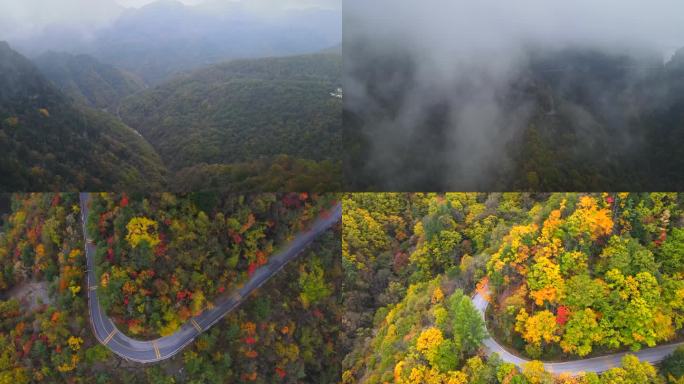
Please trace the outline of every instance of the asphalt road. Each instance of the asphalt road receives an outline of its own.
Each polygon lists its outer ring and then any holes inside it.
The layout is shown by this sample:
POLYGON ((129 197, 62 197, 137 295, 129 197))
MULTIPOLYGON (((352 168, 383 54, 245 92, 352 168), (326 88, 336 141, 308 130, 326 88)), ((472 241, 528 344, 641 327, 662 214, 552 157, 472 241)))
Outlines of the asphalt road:
POLYGON ((276 274, 287 264, 298 256, 317 237, 341 220, 342 208, 339 203, 327 214, 318 218, 308 230, 299 234, 281 251, 270 257, 268 263, 257 269, 243 286, 229 296, 222 297, 215 302, 215 307, 188 321, 174 334, 150 341, 141 341, 130 338, 119 331, 100 305, 97 295, 97 286, 99 282, 94 271, 95 244, 88 237, 86 229, 90 195, 86 193, 80 193, 80 200, 87 266, 88 300, 91 324, 95 335, 99 342, 108 347, 111 351, 125 359, 141 363, 153 363, 172 357, 192 342, 198 336, 240 305, 249 295, 276 274))
MULTIPOLYGON (((621 366, 621 360, 627 354, 632 354, 638 357, 642 361, 647 361, 651 363, 658 363, 680 346, 684 345, 684 342, 680 342, 656 347, 643 349, 637 352, 624 352, 584 359, 564 362, 544 362, 545 369, 552 373, 564 373, 577 374, 581 372, 603 372, 613 367, 617 367, 621 366)), ((506 362, 512 363, 519 367, 529 361, 513 353, 505 348, 492 338, 488 338, 482 342, 488 354, 496 353, 506 362)), ((471 299, 474 305, 481 314, 484 320, 486 308, 489 304, 481 294, 477 293, 471 299)))

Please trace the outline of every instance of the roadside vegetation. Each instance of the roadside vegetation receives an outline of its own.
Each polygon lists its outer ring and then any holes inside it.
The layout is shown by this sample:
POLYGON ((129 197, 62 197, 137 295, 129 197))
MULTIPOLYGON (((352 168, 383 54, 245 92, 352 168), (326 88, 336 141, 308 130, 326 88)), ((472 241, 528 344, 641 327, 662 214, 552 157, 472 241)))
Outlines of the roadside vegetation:
MULTIPOLYGON (((0 290, 0 383, 66 383, 70 384, 91 383, 191 383, 195 384, 237 382, 275 383, 280 382, 335 382, 340 376, 340 355, 335 345, 340 333, 339 320, 343 312, 339 298, 342 276, 339 227, 324 233, 304 253, 248 298, 245 303, 205 333, 178 355, 153 366, 125 362, 95 340, 89 324, 85 282, 85 260, 78 194, 6 194, 1 197, 0 260, 3 281, 0 290), (45 295, 25 294, 28 283, 46 287, 45 295)), ((271 207, 285 216, 303 220, 305 212, 315 216, 314 200, 323 205, 324 198, 298 195, 278 195, 299 206, 287 211, 295 216, 286 216, 280 208, 271 207)), ((139 246, 150 241, 147 234, 129 238, 139 246)), ((244 208, 263 198, 245 197, 244 208)), ((120 205, 122 195, 106 195, 99 198, 115 199, 120 205)), ((146 226, 148 220, 135 220, 135 225, 146 226)), ((130 205, 135 206, 136 197, 127 197, 130 205)), ((292 230, 302 222, 292 219, 292 230)))
POLYGON ((547 203, 548 215, 538 215, 527 223, 513 227, 487 265, 488 276, 495 294, 493 298, 492 325, 505 342, 526 353, 531 358, 564 359, 625 349, 635 351, 673 340, 679 335, 684 324, 684 229, 680 228, 682 207, 676 194, 659 194, 633 195, 625 193, 593 196, 559 195, 547 203))
POLYGON ((44 382, 86 383, 85 378, 95 365, 110 358, 110 352, 94 340, 89 329, 87 304, 82 283, 85 266, 79 213, 78 196, 74 194, 16 194, 11 197, 11 209, 6 215, 0 234, 0 264, 2 271, 0 290, 0 382, 18 384, 44 382), (22 288, 29 284, 47 287, 46 297, 27 294, 22 288))
POLYGON ((609 353, 627 348, 633 351, 682 338, 684 250, 682 200, 679 194, 601 194, 449 193, 443 194, 361 193, 344 195, 343 258, 345 269, 345 338, 344 383, 617 383, 674 383, 682 379, 676 361, 681 361, 681 352, 675 353, 658 369, 630 355, 623 360, 621 368, 613 368, 600 375, 589 374, 579 377, 551 376, 536 359, 578 359, 589 354, 609 353), (520 370, 494 356, 488 357, 481 347, 483 323, 466 297, 482 286, 477 283, 488 280, 492 291, 488 327, 498 339, 534 360, 520 370), (585 319, 593 313, 598 326, 585 319))
POLYGON ((97 272, 100 281, 98 293, 102 306, 122 330, 134 337, 156 337, 172 334, 186 321, 213 306, 213 301, 221 295, 228 295, 247 281, 256 270, 268 262, 269 257, 298 233, 306 229, 321 212, 331 206, 336 196, 302 193, 241 195, 237 194, 197 193, 182 195, 164 193, 144 196, 129 196, 125 194, 101 194, 94 196, 88 220, 88 228, 97 245, 97 272))

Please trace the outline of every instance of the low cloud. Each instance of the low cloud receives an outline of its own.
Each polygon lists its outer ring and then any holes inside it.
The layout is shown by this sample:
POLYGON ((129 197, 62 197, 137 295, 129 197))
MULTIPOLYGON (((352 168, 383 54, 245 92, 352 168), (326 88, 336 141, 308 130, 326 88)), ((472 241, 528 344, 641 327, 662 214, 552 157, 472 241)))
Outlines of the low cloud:
POLYGON ((381 176, 380 187, 400 189, 449 188, 469 189, 492 188, 507 170, 506 148, 519 136, 520 130, 529 120, 530 106, 525 103, 508 104, 510 93, 529 63, 531 51, 556 51, 571 47, 591 48, 606 53, 634 54, 671 54, 674 48, 684 46, 684 3, 673 0, 640 1, 636 0, 573 1, 543 0, 500 1, 430 0, 422 1, 396 0, 347 0, 344 9, 345 73, 345 107, 366 122, 363 132, 369 143, 365 171, 381 176), (422 144, 427 145, 423 154, 411 152, 422 144), (439 133, 432 130, 433 126, 443 126, 439 133))

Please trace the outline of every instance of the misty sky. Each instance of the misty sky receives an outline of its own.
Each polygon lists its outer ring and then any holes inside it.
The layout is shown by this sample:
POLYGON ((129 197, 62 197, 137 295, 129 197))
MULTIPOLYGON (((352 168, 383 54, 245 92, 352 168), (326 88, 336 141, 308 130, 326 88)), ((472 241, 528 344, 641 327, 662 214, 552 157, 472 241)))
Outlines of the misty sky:
MULTIPOLYGON (((339 9, 341 5, 340 1, 336 0, 237 0, 240 1, 249 1, 253 3, 259 3, 264 6, 275 7, 293 8, 308 7, 315 7, 339 9)), ((156 0, 116 0, 120 5, 127 7, 140 7, 155 1, 156 0)), ((196 5, 201 3, 206 0, 178 0, 188 5, 196 5)), ((225 0, 226 2, 231 0, 225 0)))
MULTIPOLYGON (((0 40, 9 40, 28 37, 40 33, 47 27, 56 26, 69 28, 86 32, 111 22, 116 19, 126 7, 140 7, 155 1, 153 0, 0 0, 0 40)), ((308 8, 313 7, 340 10, 342 0, 178 0, 188 5, 198 5, 204 2, 221 3, 239 2, 258 12, 267 12, 279 9, 302 8, 308 8)))
MULTIPOLYGON (((154 1, 155 0, 116 0, 119 4, 125 7, 141 7, 154 1)), ((181 2, 187 5, 195 5, 200 3, 204 0, 178 0, 181 2)))
POLYGON ((520 0, 512 1, 490 0, 470 1, 430 0, 426 1, 398 0, 348 0, 345 4, 345 21, 353 20, 359 22, 345 31, 351 34, 360 33, 401 41, 406 38, 412 44, 438 45, 449 50, 467 50, 479 48, 497 48, 501 45, 509 45, 516 41, 533 40, 552 43, 643 44, 666 46, 684 46, 684 2, 677 0, 654 0, 646 2, 642 0, 520 0))

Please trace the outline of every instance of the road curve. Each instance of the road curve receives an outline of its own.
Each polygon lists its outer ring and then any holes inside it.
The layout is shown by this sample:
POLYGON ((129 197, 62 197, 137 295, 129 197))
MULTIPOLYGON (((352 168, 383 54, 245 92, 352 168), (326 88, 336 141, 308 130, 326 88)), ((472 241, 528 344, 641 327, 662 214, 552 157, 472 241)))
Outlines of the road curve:
POLYGON ((341 219, 342 207, 339 203, 328 213, 318 218, 308 230, 299 234, 281 251, 269 258, 268 263, 257 269, 246 283, 230 296, 222 297, 215 302, 215 307, 189 320, 174 334, 149 341, 141 341, 133 339, 120 332, 101 307, 96 293, 98 281, 94 269, 95 243, 88 237, 86 226, 90 193, 80 193, 81 217, 85 242, 87 269, 88 300, 91 325, 97 340, 123 359, 141 363, 153 363, 167 359, 175 355, 194 340, 198 336, 240 305, 253 291, 261 286, 304 250, 317 237, 341 219))
MULTIPOLYGON (((684 342, 680 342, 656 347, 643 349, 637 352, 624 352, 584 359, 564 362, 543 362, 545 369, 549 372, 557 374, 562 373, 568 373, 574 375, 584 372, 602 372, 614 367, 621 367, 621 361, 624 356, 628 354, 632 354, 638 357, 642 361, 646 361, 650 363, 658 363, 680 346, 684 345, 684 342)), ((482 342, 488 355, 496 352, 505 362, 512 363, 519 367, 530 361, 512 353, 501 345, 496 342, 493 338, 489 337, 482 342)), ((471 299, 474 305, 484 319, 489 302, 478 292, 471 299)))

